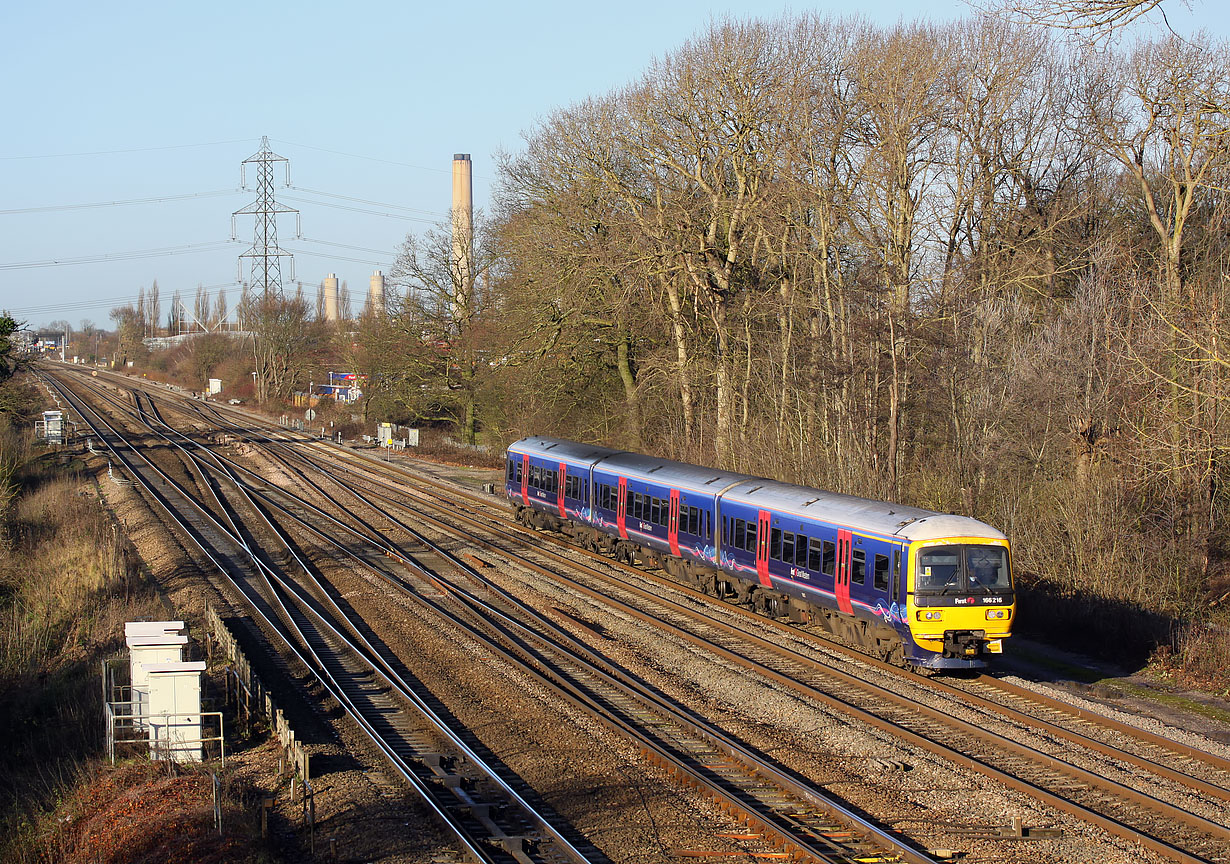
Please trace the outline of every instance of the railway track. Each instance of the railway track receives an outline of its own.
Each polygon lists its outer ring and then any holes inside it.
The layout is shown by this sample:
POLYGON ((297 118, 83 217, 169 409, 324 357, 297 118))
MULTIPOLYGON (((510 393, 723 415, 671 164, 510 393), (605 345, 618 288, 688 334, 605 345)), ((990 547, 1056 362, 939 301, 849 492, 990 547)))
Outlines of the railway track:
MULTIPOLYGON (((1122 837, 1129 838, 1166 859, 1181 861, 1219 860, 1226 857, 1230 832, 1224 823, 1228 770, 1225 760, 1128 727, 1111 730, 1115 736, 1132 739, 1125 747, 1107 743, 1104 718, 1088 716, 1076 719, 1101 726, 1088 734, 1071 728, 1072 708, 1063 704, 1043 705, 1033 691, 1006 693, 1005 683, 983 678, 964 686, 907 675, 863 656, 840 658, 840 651, 826 642, 819 660, 813 647, 781 644, 811 642, 809 635, 759 617, 730 624, 732 609, 700 611, 692 603, 668 601, 664 596, 704 596, 643 572, 617 568, 604 559, 598 567, 577 568, 578 549, 569 546, 566 555, 543 550, 541 534, 528 541, 522 530, 495 516, 478 495, 461 505, 455 492, 424 491, 421 482, 399 474, 360 480, 361 474, 386 473, 389 469, 353 460, 345 470, 288 434, 231 423, 229 432, 277 452, 289 469, 294 458, 303 460, 296 470, 305 483, 308 472, 318 472, 342 494, 353 495, 357 506, 404 513, 408 494, 414 495, 414 519, 424 521, 440 534, 459 533, 457 523, 465 521, 468 540, 553 579, 567 579, 570 588, 656 626, 672 626, 674 636, 848 715, 1122 837), (919 690, 948 700, 948 707, 937 709, 900 690, 919 690), (1167 796, 1190 799, 1187 809, 1156 797, 1158 783, 1167 786, 1167 796), (767 626, 781 632, 772 639, 759 635, 767 626), (1104 763, 1100 772, 1073 763, 1104 763), (421 511, 433 506, 440 515, 433 517, 421 511), (549 559, 546 568, 532 559, 549 559)), ((366 541, 386 544, 381 554, 410 557, 378 531, 366 541)), ((216 412, 193 405, 199 417, 216 412)))
MULTIPOLYGON (((416 592, 407 594, 460 626, 494 652, 514 660, 565 699, 599 721, 635 741, 642 750, 719 801, 776 846, 801 859, 820 861, 880 860, 927 861, 931 859, 767 762, 717 730, 691 717, 683 707, 671 703, 506 595, 496 604, 466 588, 459 579, 447 580, 420 563, 421 553, 408 554, 351 513, 353 540, 379 543, 381 552, 412 568, 444 590, 459 612, 416 592)), ((274 509, 327 541, 328 533, 307 524, 304 513, 328 519, 335 531, 341 523, 309 503, 254 477, 241 483, 255 510, 274 509), (273 502, 279 497, 293 500, 292 508, 273 502)), ((385 576, 391 588, 404 588, 396 577, 383 572, 342 544, 335 543, 337 551, 385 576)), ((161 422, 157 409, 145 406, 146 396, 136 396, 135 416, 152 426, 161 422)), ((338 649, 323 634, 308 638, 318 662, 338 649)), ((213 455, 209 468, 235 479, 235 466, 213 455)), ((302 602, 304 612, 295 617, 298 630, 304 630, 309 616, 324 620, 323 614, 302 602)), ((481 575, 452 558, 461 578, 482 582, 481 575)), ((446 550, 423 540, 436 559, 452 559, 446 550)), ((279 579, 279 585, 293 596, 295 588, 279 579)), ((488 583, 485 593, 499 595, 488 583)), ((295 544, 284 538, 286 549, 295 544)))
MULTIPOLYGON (((470 861, 494 862, 589 862, 601 857, 579 848, 519 794, 445 721, 396 668, 396 661, 362 638, 295 550, 295 544, 268 519, 265 526, 282 537, 285 551, 299 563, 301 572, 291 576, 272 563, 270 552, 253 547, 239 511, 219 492, 210 506, 203 506, 188 489, 143 454, 122 431, 53 378, 50 383, 130 475, 175 522, 245 601, 249 612, 312 674, 414 790, 470 861), (314 585, 316 592, 304 589, 303 582, 314 585)), ((225 475, 256 512, 262 508, 245 492, 243 483, 217 460, 201 459, 167 436, 158 436, 181 452, 198 472, 204 486, 218 491, 212 474, 225 475)), ((149 421, 143 408, 138 395, 133 416, 149 421)))

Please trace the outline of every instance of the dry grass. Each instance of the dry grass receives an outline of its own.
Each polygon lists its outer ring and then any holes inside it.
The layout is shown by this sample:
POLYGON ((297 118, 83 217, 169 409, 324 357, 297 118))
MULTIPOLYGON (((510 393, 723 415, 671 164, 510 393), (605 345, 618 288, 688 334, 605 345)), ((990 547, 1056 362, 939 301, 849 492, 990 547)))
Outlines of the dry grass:
POLYGON ((179 771, 172 775, 148 762, 134 760, 114 767, 102 765, 87 773, 56 810, 38 821, 37 840, 28 851, 29 862, 79 862, 91 864, 127 864, 181 861, 202 864, 269 861, 270 857, 263 849, 252 814, 255 792, 233 779, 223 779, 223 835, 215 829, 211 778, 205 770, 179 771))
POLYGON ((45 457, 30 462, 12 475, 20 491, 3 515, 3 550, 0 554, 0 693, 0 736, 6 743, 0 750, 0 860, 25 860, 37 816, 65 795, 101 748, 99 661, 122 647, 123 621, 162 614, 154 594, 143 582, 134 555, 92 493, 92 483, 83 480, 71 465, 45 457))

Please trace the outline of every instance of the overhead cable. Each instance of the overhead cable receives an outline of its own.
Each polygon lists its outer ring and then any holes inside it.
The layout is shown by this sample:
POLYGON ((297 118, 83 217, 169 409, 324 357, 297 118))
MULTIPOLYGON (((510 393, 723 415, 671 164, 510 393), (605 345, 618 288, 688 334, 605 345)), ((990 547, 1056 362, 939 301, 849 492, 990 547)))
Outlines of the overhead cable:
POLYGON ((63 158, 106 155, 149 152, 200 147, 226 145, 248 142, 254 139, 233 139, 233 140, 153 147, 81 152, 73 153, 45 154, 13 155, 0 156, 0 160, 17 160, 63 158))
POLYGON ((399 214, 386 213, 368 209, 288 195, 283 195, 280 199, 355 212, 408 221, 422 222, 435 225, 437 220, 432 220, 421 217, 399 214))
POLYGON ((153 249, 64 258, 58 258, 39 261, 0 263, 0 271, 27 269, 118 261, 131 260, 181 254, 215 251, 231 247, 236 241, 228 240, 153 249))
POLYGON ((238 189, 229 189, 167 196, 63 205, 54 205, 0 210, 0 215, 7 215, 62 211, 129 205, 133 205, 211 197, 236 194, 242 191, 238 189))
POLYGON ((310 189, 304 187, 287 184, 287 188, 300 192, 309 193, 317 195, 390 209, 401 210, 440 217, 444 217, 448 214, 439 212, 380 202, 310 189))

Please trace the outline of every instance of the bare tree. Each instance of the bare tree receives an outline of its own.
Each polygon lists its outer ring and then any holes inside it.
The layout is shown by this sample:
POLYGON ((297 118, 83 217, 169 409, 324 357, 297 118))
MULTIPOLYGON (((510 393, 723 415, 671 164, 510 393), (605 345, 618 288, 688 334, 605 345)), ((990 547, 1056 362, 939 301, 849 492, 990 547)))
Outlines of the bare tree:
POLYGON ((207 329, 210 317, 211 307, 208 294, 203 285, 199 283, 196 290, 193 312, 194 319, 198 327, 203 330, 207 329))
POLYGON ((251 346, 256 375, 256 398, 260 401, 288 398, 296 386, 304 386, 321 350, 325 344, 324 332, 320 322, 311 320, 308 304, 301 291, 289 298, 281 298, 270 292, 258 298, 249 296, 241 314, 251 330, 251 346))
POLYGON ((450 223, 427 231, 421 236, 410 234, 402 245, 390 273, 390 282, 405 291, 394 304, 396 325, 409 339, 433 344, 440 352, 441 377, 434 383, 438 392, 451 394, 443 403, 456 401, 458 410, 455 418, 467 443, 475 443, 478 424, 476 385, 482 359, 482 318, 489 308, 489 296, 482 290, 483 276, 493 265, 494 253, 485 221, 481 213, 476 215, 472 231, 466 236, 454 239, 450 223))
MULTIPOLYGON (((1165 6, 1170 0, 992 0, 992 2, 973 2, 976 8, 994 15, 1000 16, 1011 22, 1026 22, 1068 32, 1085 42, 1094 43, 1107 40, 1119 31, 1157 11, 1166 25, 1165 6)), ((1172 0, 1178 4, 1190 7, 1190 0, 1172 0)))
POLYGON ((156 280, 154 280, 146 297, 146 314, 149 325, 148 324, 149 335, 153 336, 157 336, 159 331, 161 314, 161 310, 159 294, 159 288, 156 280))

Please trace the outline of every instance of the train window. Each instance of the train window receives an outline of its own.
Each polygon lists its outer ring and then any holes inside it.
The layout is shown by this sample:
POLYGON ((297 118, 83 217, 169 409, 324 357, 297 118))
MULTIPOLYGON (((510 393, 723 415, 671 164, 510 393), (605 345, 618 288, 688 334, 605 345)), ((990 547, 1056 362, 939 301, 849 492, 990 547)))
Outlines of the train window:
POLYGON ((733 529, 731 533, 731 545, 741 549, 745 547, 745 538, 746 524, 745 520, 737 518, 733 520, 733 529))
POLYGON ((711 513, 707 509, 704 513, 705 519, 705 539, 712 539, 712 528, 711 513))
POLYGON ((517 485, 521 485, 523 476, 522 471, 522 467, 523 467, 521 462, 517 462, 515 468, 515 481, 517 485))
POLYGON ((759 524, 748 522, 745 538, 745 550, 751 552, 755 553, 757 549, 757 545, 759 538, 759 524))
POLYGON ((511 460, 507 462, 506 469, 506 479, 510 484, 513 480, 515 475, 515 463, 511 460))
POLYGON ((689 507, 690 527, 689 533, 699 537, 702 533, 702 516, 700 508, 696 507, 689 507))
POLYGON ((874 586, 876 590, 883 591, 887 591, 888 587, 889 569, 889 559, 887 555, 875 554, 874 559, 874 586))
POLYGON ((895 549, 893 553, 893 563, 891 572, 892 588, 892 600, 897 601, 899 597, 899 586, 903 580, 900 573, 901 566, 901 549, 895 549))
POLYGON ((662 516, 661 499, 654 497, 650 499, 650 512, 648 521, 655 525, 660 525, 663 523, 662 516))
POLYGON ((781 560, 790 564, 794 564, 795 533, 786 531, 788 532, 782 532, 781 560))
POLYGON ((798 534, 796 538, 795 547, 795 565, 800 568, 806 569, 808 564, 808 556, 809 540, 804 534, 798 534))
POLYGON ((782 560, 782 531, 778 528, 772 528, 770 534, 770 544, 769 557, 778 560, 782 560))
POLYGON ((807 569, 814 572, 821 572, 822 553, 823 545, 821 540, 817 538, 811 538, 809 542, 809 552, 807 560, 807 569))
POLYGON ((538 488, 540 485, 540 467, 536 465, 531 465, 529 481, 529 485, 534 488, 538 488))
POLYGON ((824 541, 823 545, 822 574, 829 576, 835 576, 836 564, 836 544, 832 541, 824 541))
POLYGON ((866 568, 866 554, 864 550, 857 549, 852 551, 851 582, 857 584, 865 584, 866 568))
POLYGON ((558 486, 559 472, 556 470, 552 470, 548 472, 548 491, 554 494, 558 492, 558 486))

